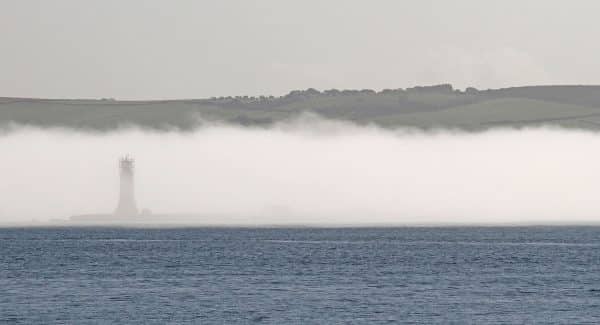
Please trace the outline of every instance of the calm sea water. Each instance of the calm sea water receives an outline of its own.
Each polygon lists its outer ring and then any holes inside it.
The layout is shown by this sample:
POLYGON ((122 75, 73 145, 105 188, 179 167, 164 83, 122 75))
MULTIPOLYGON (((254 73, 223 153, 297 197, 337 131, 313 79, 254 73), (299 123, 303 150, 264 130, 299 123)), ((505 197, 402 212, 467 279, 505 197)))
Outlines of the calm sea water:
POLYGON ((157 323, 225 323, 322 324, 357 323, 506 323, 600 323, 600 228, 531 227, 527 228, 404 228, 382 229, 166 229, 57 228, 51 229, 0 229, 0 322, 25 323, 157 323))

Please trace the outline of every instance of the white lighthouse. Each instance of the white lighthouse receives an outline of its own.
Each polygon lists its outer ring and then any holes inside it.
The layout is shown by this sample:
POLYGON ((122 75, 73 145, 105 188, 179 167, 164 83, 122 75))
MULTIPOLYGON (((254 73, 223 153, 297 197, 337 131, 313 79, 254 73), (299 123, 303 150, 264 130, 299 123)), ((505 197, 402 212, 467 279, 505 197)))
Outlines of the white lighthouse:
POLYGON ((117 216, 134 216, 138 214, 138 212, 135 200, 134 185, 134 160, 127 156, 124 157, 119 160, 120 180, 120 191, 118 204, 114 214, 117 216))

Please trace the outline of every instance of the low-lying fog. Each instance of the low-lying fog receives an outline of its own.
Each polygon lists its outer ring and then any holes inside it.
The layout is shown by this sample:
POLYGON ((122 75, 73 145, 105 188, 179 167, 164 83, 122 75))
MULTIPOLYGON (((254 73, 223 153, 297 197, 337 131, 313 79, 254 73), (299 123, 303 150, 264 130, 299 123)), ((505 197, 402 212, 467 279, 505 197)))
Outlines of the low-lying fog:
POLYGON ((221 125, 205 126, 192 133, 169 132, 165 133, 129 129, 107 134, 84 133, 70 130, 45 130, 18 126, 0 135, 0 223, 67 219, 70 215, 92 213, 111 213, 115 207, 118 193, 117 159, 127 153, 136 159, 136 191, 138 206, 159 213, 196 213, 199 217, 189 217, 189 224, 214 224, 277 225, 428 224, 467 223, 480 224, 513 223, 538 224, 565 223, 597 223, 600 218, 600 134, 579 131, 545 128, 521 130, 495 130, 482 133, 395 131, 308 118, 263 129, 221 125))

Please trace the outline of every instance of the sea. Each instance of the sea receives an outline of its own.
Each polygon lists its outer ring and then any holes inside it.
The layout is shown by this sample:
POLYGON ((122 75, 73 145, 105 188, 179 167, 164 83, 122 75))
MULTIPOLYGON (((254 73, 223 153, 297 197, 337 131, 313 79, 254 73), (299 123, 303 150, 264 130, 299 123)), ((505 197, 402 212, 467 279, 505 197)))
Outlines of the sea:
POLYGON ((174 229, 81 228, 0 228, 0 323, 30 324, 397 324, 600 324, 600 227, 483 227, 367 228, 189 228, 174 229))

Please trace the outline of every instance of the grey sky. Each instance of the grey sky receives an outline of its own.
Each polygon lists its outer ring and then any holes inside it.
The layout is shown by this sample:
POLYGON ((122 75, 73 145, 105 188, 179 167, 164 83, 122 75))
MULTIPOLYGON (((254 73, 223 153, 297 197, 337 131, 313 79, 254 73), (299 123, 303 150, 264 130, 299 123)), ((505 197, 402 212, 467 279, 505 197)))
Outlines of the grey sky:
POLYGON ((600 84, 600 44, 597 40, 600 31, 597 15, 600 10, 599 1, 506 0, 502 1, 463 0, 449 1, 401 1, 311 0, 295 1, 273 0, 218 0, 213 1, 121 0, 84 1, 78 0, 1 0, 0 9, 0 96, 56 97, 191 98, 226 95, 282 94, 292 89, 309 88, 393 88, 450 82, 461 88, 471 85, 481 88, 531 84, 600 84))

